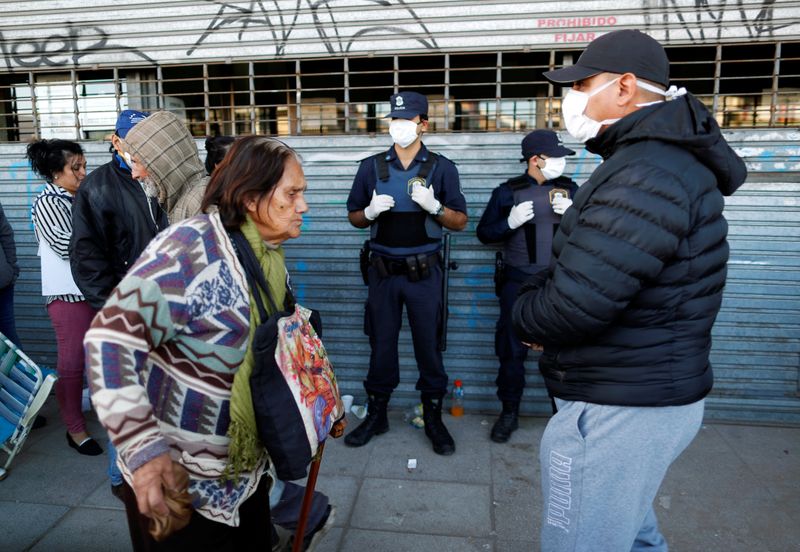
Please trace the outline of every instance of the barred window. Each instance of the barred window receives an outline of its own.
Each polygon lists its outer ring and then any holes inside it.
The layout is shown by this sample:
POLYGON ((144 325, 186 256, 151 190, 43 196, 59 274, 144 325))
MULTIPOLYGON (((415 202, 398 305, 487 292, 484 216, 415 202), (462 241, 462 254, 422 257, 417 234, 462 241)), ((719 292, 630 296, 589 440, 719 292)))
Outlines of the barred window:
MULTIPOLYGON (((243 134, 302 135, 373 134, 387 130, 388 97, 397 90, 415 90, 429 96, 431 128, 437 132, 498 132, 561 127, 560 105, 563 89, 545 81, 542 72, 575 62, 581 50, 555 50, 417 55, 336 57, 323 59, 283 60, 195 64, 115 69, 0 74, 0 141, 24 141, 34 136, 97 140, 112 132, 117 111, 128 108, 145 110, 168 109, 183 117, 194 136, 243 134)), ((673 84, 686 87, 709 107, 723 128, 786 127, 800 125, 800 42, 757 43, 667 47, 673 84)))

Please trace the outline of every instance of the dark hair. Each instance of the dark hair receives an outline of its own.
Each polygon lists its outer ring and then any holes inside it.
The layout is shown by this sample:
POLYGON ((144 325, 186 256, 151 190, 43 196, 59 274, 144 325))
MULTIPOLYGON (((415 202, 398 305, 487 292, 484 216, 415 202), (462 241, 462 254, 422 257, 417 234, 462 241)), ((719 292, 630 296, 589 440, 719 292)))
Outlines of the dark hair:
POLYGON ((30 143, 27 147, 27 157, 34 172, 50 183, 53 178, 53 174, 62 171, 68 161, 71 157, 84 154, 80 145, 72 141, 59 139, 42 139, 30 143))
POLYGON ((202 208, 204 212, 212 205, 217 205, 224 227, 228 229, 238 229, 244 223, 246 212, 245 203, 255 196, 260 202, 267 194, 271 196, 283 174, 287 160, 293 158, 299 162, 299 158, 294 150, 279 140, 262 136, 251 135, 236 139, 228 153, 213 172, 203 199, 202 208))
POLYGON ((205 141, 205 147, 207 154, 205 161, 206 174, 211 175, 214 169, 223 159, 235 140, 235 138, 230 136, 216 136, 212 137, 207 137, 205 141))

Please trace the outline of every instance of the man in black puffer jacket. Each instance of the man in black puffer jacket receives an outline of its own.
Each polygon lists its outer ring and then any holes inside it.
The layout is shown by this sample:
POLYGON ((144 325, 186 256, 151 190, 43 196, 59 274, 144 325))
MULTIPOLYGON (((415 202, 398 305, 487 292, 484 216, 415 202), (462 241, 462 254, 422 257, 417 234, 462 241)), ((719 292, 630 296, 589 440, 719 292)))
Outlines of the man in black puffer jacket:
POLYGON ((702 421, 704 399, 714 382, 709 359, 712 326, 720 308, 729 254, 723 197, 732 194, 746 179, 745 165, 724 140, 715 121, 703 104, 684 90, 669 89, 669 62, 659 42, 637 31, 625 30, 606 34, 590 44, 575 65, 544 73, 553 83, 573 85, 561 104, 568 131, 604 160, 576 194, 555 235, 550 269, 527 282, 513 309, 514 326, 523 342, 544 346, 540 369, 559 409, 543 435, 540 455, 544 502, 542 534, 542 550, 667 550, 651 505, 669 465, 693 439, 702 421))
POLYGON ((147 193, 142 185, 132 178, 130 168, 120 154, 120 138, 124 138, 132 127, 148 115, 134 110, 124 110, 118 117, 112 141, 114 151, 112 160, 91 172, 82 184, 73 202, 73 231, 70 244, 70 262, 73 276, 76 283, 92 307, 99 310, 104 304, 113 289, 125 275, 129 268, 156 234, 168 226, 167 215, 158 203, 155 195, 147 193))

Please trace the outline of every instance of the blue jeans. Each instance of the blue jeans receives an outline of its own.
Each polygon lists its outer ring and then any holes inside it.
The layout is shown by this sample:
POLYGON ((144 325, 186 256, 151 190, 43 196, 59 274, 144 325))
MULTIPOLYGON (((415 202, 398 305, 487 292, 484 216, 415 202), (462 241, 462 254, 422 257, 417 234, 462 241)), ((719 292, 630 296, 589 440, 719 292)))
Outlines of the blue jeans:
POLYGON ((569 551, 615 552, 626 551, 642 551, 667 552, 667 544, 659 530, 652 504, 669 466, 694 438, 702 423, 704 400, 689 405, 668 407, 620 407, 555 399, 559 411, 549 420, 541 441, 540 455, 543 499, 543 519, 540 548, 544 552, 569 551))
POLYGON ((110 439, 109 439, 107 448, 109 457, 108 474, 112 486, 117 486, 123 484, 123 477, 121 472, 116 463, 117 457, 117 451, 110 439))

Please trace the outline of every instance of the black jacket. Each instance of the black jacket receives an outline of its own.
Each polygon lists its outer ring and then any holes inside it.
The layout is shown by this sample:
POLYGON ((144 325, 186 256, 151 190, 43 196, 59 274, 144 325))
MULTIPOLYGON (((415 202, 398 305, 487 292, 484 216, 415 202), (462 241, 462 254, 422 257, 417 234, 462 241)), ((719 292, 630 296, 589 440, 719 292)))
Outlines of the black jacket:
POLYGON ((4 210, 0 204, 0 289, 4 289, 9 286, 14 284, 19 274, 19 267, 17 261, 16 249, 13 230, 5 215, 4 210))
POLYGON ((721 304, 729 254, 723 197, 732 194, 746 179, 744 162, 729 147, 707 109, 690 94, 677 99, 643 108, 625 117, 588 142, 587 149, 602 156, 604 161, 577 193, 556 234, 549 274, 540 287, 524 291, 513 308, 515 329, 523 340, 546 346, 539 365, 551 394, 562 399, 624 406, 660 406, 690 404, 704 397, 711 389, 713 378, 709 360, 711 329, 721 304))
POLYGON ((101 308, 113 289, 156 234, 168 226, 167 215, 154 199, 149 200, 139 183, 132 178, 130 172, 120 166, 118 159, 114 158, 110 162, 92 171, 81 185, 73 202, 73 229, 70 244, 70 261, 72 273, 76 283, 91 306, 97 309, 101 308))

